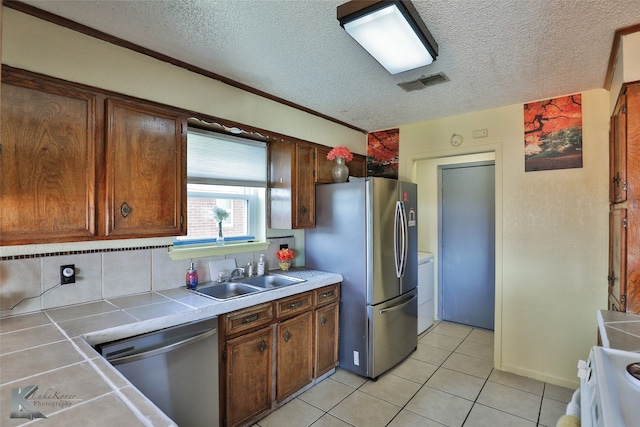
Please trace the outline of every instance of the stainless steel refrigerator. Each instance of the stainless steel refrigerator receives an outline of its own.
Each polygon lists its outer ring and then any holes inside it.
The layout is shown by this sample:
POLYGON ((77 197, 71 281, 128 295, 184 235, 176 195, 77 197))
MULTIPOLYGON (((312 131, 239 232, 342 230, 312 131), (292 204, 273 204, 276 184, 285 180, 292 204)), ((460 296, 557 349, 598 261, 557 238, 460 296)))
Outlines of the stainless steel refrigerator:
POLYGON ((341 288, 339 349, 339 367, 367 377, 376 378, 407 357, 417 346, 417 185, 392 179, 371 177, 356 179, 352 178, 350 182, 316 186, 316 227, 305 231, 305 266, 310 268, 338 273, 344 277, 341 288))

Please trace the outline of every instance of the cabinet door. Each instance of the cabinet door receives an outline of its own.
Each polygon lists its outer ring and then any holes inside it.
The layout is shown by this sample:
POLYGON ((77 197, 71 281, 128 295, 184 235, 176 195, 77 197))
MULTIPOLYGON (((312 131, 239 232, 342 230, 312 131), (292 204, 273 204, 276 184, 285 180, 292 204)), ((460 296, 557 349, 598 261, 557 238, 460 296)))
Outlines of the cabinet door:
POLYGON ((338 365, 338 347, 339 305, 337 302, 315 310, 315 376, 316 378, 321 376, 338 365))
POLYGON ((268 204, 268 220, 269 228, 286 229, 290 229, 293 227, 292 216, 293 190, 292 172, 295 153, 295 144, 285 141, 273 141, 268 144, 269 162, 268 161, 269 173, 268 204))
POLYGON ((367 177, 367 156, 360 155, 354 154, 353 160, 346 165, 349 167, 351 177, 352 176, 357 177, 367 177))
POLYGON ((186 223, 184 216, 186 209, 186 127, 183 118, 170 111, 150 106, 143 106, 118 100, 108 99, 107 104, 106 162, 106 202, 107 226, 106 235, 113 237, 139 237, 185 235, 186 223))
POLYGON ((617 311, 625 311, 626 289, 626 245, 627 227, 626 223, 627 209, 613 209, 610 214, 609 267, 609 307, 615 307, 617 311))
POLYGON ((332 170, 334 165, 335 165, 334 161, 328 160, 327 156, 330 151, 333 147, 321 146, 317 146, 316 167, 316 183, 334 183, 333 179, 332 170))
POLYGON ((95 216, 96 206, 96 95, 69 86, 55 85, 45 81, 28 79, 20 74, 5 70, 2 81, 1 94, 1 135, 0 168, 2 175, 0 182, 0 245, 89 240, 96 234, 95 216))
POLYGON ((610 128, 610 203, 618 203, 627 200, 627 97, 624 93, 619 99, 615 112, 611 119, 610 128))
POLYGON ((296 155, 295 176, 296 181, 295 192, 295 201, 293 209, 294 228, 313 228, 315 225, 315 172, 316 148, 308 144, 297 143, 296 146, 296 155))
POLYGON ((269 228, 286 229, 311 228, 315 226, 315 148, 312 144, 296 143, 285 141, 274 141, 269 143, 269 183, 268 196, 269 211, 268 218, 269 228))
POLYGON ((226 346, 227 357, 226 364, 226 396, 225 413, 227 426, 236 426, 241 425, 265 412, 270 410, 272 405, 273 329, 270 327, 227 341, 226 346))
POLYGON ((282 401, 311 382, 313 377, 312 330, 312 312, 310 311, 278 324, 277 329, 277 359, 276 378, 277 402, 282 401))

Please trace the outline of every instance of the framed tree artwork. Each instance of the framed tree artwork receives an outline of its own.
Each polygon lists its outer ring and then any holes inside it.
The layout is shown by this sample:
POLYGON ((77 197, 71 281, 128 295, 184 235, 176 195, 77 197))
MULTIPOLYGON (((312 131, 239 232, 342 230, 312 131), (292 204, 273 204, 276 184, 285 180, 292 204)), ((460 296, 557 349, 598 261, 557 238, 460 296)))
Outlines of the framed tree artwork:
POLYGON ((574 168, 582 168, 582 119, 581 94, 573 95, 525 104, 524 111, 525 171, 533 171, 574 168))
POLYGON ((398 175, 399 134, 399 128, 392 129, 374 132, 368 134, 367 176, 384 177, 397 179, 398 175))

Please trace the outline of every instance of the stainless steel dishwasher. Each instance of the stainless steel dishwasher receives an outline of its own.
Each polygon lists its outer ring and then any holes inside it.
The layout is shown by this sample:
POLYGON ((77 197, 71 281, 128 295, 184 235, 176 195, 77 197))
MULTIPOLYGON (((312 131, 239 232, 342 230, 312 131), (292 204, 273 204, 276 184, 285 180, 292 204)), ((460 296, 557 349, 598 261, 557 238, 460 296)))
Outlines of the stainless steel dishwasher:
POLYGON ((103 344, 95 346, 99 353, 105 358, 160 409, 180 426, 188 427, 207 426, 218 426, 218 355, 217 318, 211 318, 103 344))

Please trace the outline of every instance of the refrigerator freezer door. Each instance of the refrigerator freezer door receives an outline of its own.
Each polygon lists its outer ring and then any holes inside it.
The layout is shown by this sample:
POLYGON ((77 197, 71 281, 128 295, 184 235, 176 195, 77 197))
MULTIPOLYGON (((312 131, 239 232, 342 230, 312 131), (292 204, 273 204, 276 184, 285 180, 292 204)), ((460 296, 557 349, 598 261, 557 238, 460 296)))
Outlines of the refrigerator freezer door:
POLYGON ((400 362, 416 349, 417 345, 417 288, 408 293, 385 303, 367 307, 370 328, 369 333, 369 358, 367 370, 367 377, 376 378, 400 362))

